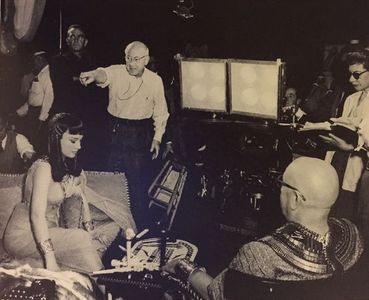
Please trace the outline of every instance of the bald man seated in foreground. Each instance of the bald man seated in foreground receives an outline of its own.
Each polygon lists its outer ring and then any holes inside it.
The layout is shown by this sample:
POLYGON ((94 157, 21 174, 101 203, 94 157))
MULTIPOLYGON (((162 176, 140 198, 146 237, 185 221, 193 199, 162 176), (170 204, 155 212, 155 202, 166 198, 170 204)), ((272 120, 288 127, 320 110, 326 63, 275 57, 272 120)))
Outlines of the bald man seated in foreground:
POLYGON ((230 269, 268 279, 289 280, 309 280, 326 278, 344 272, 355 264, 363 251, 362 242, 358 231, 354 224, 345 219, 328 218, 328 214, 338 195, 339 187, 338 177, 334 168, 324 161, 314 158, 302 157, 293 161, 287 168, 283 175, 283 180, 278 180, 281 186, 280 201, 282 211, 287 220, 286 224, 275 231, 270 235, 244 245, 227 268, 214 279, 207 274, 203 269, 197 268, 190 263, 182 260, 171 261, 163 268, 166 272, 179 275, 188 280, 192 287, 206 299, 224 299, 224 282, 226 273, 230 269))

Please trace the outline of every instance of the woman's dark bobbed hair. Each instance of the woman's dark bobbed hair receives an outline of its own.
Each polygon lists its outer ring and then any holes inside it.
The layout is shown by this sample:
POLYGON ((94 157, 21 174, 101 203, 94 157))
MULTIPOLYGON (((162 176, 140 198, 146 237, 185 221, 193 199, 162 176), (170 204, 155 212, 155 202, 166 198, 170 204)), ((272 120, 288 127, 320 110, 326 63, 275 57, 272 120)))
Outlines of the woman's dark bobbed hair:
POLYGON ((348 52, 346 60, 347 64, 347 65, 362 64, 366 70, 369 70, 369 50, 365 49, 364 49, 356 51, 348 52))
POLYGON ((77 156, 73 159, 64 157, 61 150, 61 145, 60 141, 64 133, 68 131, 71 134, 83 134, 83 124, 81 120, 71 114, 67 113, 58 113, 51 118, 48 124, 48 153, 49 161, 51 165, 53 181, 60 182, 66 174, 75 176, 79 176, 81 172, 81 169, 78 164, 77 156))

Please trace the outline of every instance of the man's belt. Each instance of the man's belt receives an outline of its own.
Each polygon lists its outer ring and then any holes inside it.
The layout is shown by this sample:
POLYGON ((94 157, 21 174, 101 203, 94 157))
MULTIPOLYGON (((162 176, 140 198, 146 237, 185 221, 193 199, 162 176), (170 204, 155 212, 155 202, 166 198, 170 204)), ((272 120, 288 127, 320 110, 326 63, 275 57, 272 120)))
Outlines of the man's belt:
POLYGON ((113 120, 116 124, 130 126, 146 126, 152 124, 152 122, 153 122, 151 118, 145 119, 138 119, 140 120, 134 119, 130 119, 120 118, 113 116, 111 116, 113 120))
POLYGON ((29 116, 33 116, 38 118, 39 115, 41 111, 41 109, 43 107, 39 106, 35 106, 29 105, 28 108, 28 114, 29 116))

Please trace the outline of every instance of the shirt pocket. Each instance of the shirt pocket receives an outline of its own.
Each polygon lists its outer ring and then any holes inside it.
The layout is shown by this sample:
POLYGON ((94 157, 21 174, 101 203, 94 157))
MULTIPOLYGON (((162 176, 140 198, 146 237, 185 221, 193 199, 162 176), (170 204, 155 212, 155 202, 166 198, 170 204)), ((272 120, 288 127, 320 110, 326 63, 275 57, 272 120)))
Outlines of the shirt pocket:
POLYGON ((146 95, 145 98, 144 97, 146 103, 152 103, 154 98, 152 95, 146 95))

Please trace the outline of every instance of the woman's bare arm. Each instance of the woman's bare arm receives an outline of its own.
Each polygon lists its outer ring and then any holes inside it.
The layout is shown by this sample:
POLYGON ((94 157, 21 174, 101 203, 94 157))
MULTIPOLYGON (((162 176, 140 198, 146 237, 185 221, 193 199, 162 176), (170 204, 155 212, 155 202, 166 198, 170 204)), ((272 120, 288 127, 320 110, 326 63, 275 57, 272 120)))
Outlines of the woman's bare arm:
POLYGON ((51 166, 47 163, 42 163, 35 171, 33 175, 33 186, 31 202, 31 220, 32 228, 36 242, 44 258, 46 268, 55 271, 59 269, 55 256, 49 234, 48 224, 46 218, 47 198, 50 184, 52 180, 51 171, 51 166))

